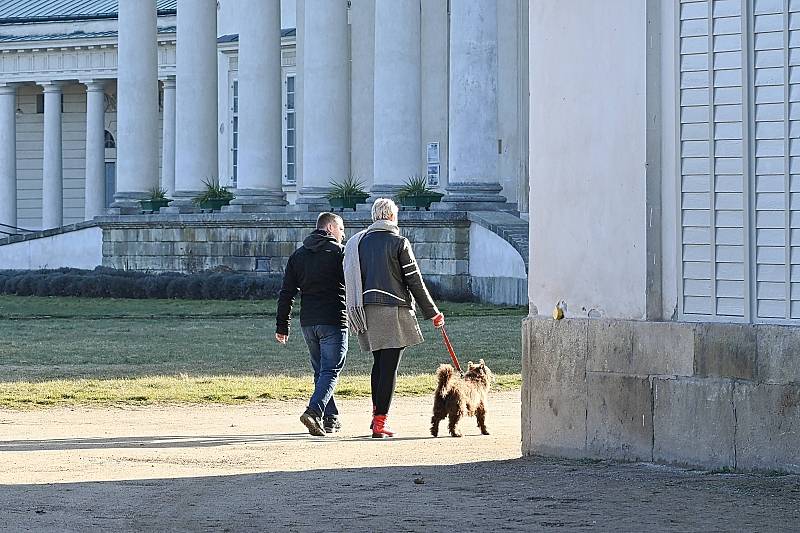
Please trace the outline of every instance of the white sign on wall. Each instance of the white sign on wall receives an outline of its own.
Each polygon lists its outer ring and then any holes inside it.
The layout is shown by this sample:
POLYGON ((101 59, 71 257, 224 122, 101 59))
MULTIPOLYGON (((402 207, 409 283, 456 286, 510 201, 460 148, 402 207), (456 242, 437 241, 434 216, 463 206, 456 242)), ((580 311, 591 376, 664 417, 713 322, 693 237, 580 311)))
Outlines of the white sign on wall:
POLYGON ((439 142, 432 142, 427 144, 427 163, 429 164, 440 163, 439 146, 439 142))
POLYGON ((435 187, 439 185, 439 174, 440 166, 437 162, 437 164, 427 164, 427 176, 428 186, 435 187))
POLYGON ((427 176, 428 186, 435 187, 439 185, 440 157, 439 142, 431 142, 427 144, 427 176))

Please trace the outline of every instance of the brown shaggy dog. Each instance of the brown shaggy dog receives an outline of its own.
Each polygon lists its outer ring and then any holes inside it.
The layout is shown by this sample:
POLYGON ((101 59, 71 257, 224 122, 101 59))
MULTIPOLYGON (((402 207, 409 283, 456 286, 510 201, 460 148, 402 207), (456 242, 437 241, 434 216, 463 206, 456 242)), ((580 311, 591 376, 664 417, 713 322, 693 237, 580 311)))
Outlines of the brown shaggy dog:
POLYGON ((467 370, 462 379, 457 374, 454 368, 448 364, 441 364, 437 371, 438 384, 435 394, 431 429, 431 433, 434 437, 438 436, 439 422, 449 416, 448 430, 453 437, 462 437, 456 426, 463 415, 476 416, 478 426, 484 436, 489 434, 485 422, 487 399, 493 375, 490 369, 485 364, 482 358, 477 365, 470 361, 467 370))

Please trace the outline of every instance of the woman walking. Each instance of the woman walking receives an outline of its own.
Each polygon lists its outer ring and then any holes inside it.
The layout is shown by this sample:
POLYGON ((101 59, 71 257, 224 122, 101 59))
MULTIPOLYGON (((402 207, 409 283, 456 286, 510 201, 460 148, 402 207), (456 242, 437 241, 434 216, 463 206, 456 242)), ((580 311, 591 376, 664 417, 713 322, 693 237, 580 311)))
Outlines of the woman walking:
POLYGON ((404 349, 424 342, 414 310, 414 300, 418 304, 424 317, 432 320, 435 327, 444 326, 444 317, 433 301, 425 285, 408 239, 400 235, 398 225, 398 207, 392 200, 379 197, 372 206, 373 224, 365 230, 356 234, 346 243, 344 264, 348 321, 351 331, 356 334, 362 351, 372 352, 374 359, 371 376, 373 408, 372 438, 392 437, 394 433, 386 427, 386 419, 395 389, 399 363, 404 349))

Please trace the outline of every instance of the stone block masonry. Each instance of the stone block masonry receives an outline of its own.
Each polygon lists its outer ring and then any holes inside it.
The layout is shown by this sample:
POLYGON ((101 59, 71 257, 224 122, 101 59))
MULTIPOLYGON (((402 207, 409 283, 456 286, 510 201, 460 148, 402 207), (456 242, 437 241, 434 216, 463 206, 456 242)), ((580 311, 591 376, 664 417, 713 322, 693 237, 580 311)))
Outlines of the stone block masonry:
MULTIPOLYGON (((188 273, 218 268, 226 268, 239 272, 282 273, 289 257, 313 228, 317 214, 306 212, 280 212, 267 215, 234 213, 149 215, 105 217, 96 220, 103 229, 103 265, 114 268, 156 272, 177 271, 188 273)), ((458 300, 474 300, 469 271, 469 220, 465 212, 401 212, 400 231, 411 240, 422 271, 435 296, 458 300)), ((348 237, 365 228, 372 222, 368 212, 343 212, 348 237)))
POLYGON ((593 319, 566 319, 558 321, 542 317, 530 317, 523 322, 523 453, 655 462, 720 469, 800 471, 800 351, 800 328, 785 326, 663 322, 593 319))

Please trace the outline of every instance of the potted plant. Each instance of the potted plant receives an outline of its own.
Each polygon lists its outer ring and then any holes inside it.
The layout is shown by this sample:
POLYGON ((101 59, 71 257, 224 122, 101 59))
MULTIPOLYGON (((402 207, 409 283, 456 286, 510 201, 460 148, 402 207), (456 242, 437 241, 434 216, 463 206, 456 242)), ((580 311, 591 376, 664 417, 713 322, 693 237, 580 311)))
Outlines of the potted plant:
POLYGON ((364 188, 364 183, 356 178, 351 176, 340 182, 334 181, 330 182, 331 188, 326 196, 332 209, 339 209, 343 211, 345 208, 355 210, 357 204, 365 203, 370 194, 364 188))
POLYGON ((139 201, 140 202, 142 210, 151 211, 157 213, 161 207, 167 207, 172 200, 167 198, 166 195, 167 191, 161 187, 155 186, 149 190, 149 197, 139 201))
POLYGON ((422 176, 412 176, 406 181, 404 185, 397 193, 396 197, 401 207, 406 208, 414 208, 418 211, 421 207, 428 211, 431 204, 440 201, 444 194, 435 191, 428 186, 426 178, 422 176))
POLYGON ((221 186, 217 178, 213 178, 208 180, 203 180, 206 189, 199 195, 194 198, 192 201, 202 209, 208 209, 212 211, 216 210, 220 210, 222 206, 229 205, 230 201, 236 197, 229 191, 227 186, 221 186))

